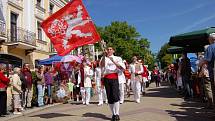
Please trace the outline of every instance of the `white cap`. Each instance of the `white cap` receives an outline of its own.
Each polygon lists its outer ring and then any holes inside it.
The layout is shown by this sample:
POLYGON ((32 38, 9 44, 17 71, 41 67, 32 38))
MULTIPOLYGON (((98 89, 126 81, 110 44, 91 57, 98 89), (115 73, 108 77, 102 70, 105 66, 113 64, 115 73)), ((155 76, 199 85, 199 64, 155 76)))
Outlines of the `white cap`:
POLYGON ((215 39, 215 33, 212 33, 208 36, 210 37, 214 39, 215 39))

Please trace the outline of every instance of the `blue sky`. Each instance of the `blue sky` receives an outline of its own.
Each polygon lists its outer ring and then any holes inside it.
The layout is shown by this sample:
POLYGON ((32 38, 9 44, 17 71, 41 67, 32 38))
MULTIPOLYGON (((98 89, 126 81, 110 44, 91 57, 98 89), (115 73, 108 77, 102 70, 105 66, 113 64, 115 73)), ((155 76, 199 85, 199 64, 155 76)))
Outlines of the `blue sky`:
POLYGON ((170 36, 204 28, 208 27, 215 26, 215 0, 83 0, 84 3, 89 13, 96 25, 101 26, 105 26, 109 25, 113 21, 127 21, 129 25, 135 26, 137 30, 141 35, 141 37, 147 38, 151 42, 150 49, 154 52, 159 51, 161 46, 165 43, 169 41, 170 36))

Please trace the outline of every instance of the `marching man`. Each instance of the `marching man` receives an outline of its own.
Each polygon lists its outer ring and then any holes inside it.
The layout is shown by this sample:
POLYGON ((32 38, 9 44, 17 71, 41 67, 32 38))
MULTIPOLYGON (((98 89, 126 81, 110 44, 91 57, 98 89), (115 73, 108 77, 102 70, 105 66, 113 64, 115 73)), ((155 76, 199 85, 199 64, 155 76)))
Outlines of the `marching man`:
POLYGON ((142 78, 143 68, 142 64, 137 61, 137 57, 135 56, 131 59, 134 61, 130 64, 131 78, 131 87, 134 94, 134 99, 136 103, 140 103, 140 99, 141 87, 142 78))
POLYGON ((106 57, 103 57, 101 61, 101 65, 103 68, 103 74, 105 87, 107 95, 109 105, 113 115, 112 117, 112 121, 118 121, 120 120, 119 115, 120 102, 119 104, 120 99, 119 82, 118 77, 120 70, 124 70, 123 62, 121 57, 115 56, 113 55, 115 51, 114 51, 113 47, 108 47, 106 51, 106 57))

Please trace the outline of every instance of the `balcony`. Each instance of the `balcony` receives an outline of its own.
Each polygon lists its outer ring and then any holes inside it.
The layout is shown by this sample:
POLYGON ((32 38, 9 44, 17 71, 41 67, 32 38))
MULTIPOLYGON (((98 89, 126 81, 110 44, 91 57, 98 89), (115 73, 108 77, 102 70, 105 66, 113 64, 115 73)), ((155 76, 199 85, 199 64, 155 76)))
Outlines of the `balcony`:
POLYGON ((23 0, 8 0, 8 4, 20 10, 24 9, 23 8, 23 0))
POLYGON ((46 10, 39 4, 36 4, 36 8, 42 12, 45 13, 46 10))
POLYGON ((37 44, 37 50, 39 50, 45 52, 49 52, 49 50, 47 44, 49 44, 45 41, 40 39, 35 40, 37 41, 36 46, 37 44))
POLYGON ((39 4, 35 4, 36 8, 36 16, 42 19, 46 16, 45 15, 46 10, 39 4))
POLYGON ((47 42, 43 40, 39 39, 37 39, 37 43, 44 44, 42 45, 47 45, 47 42))
POLYGON ((4 22, 0 20, 0 42, 1 42, 6 40, 6 35, 5 22, 4 22))
POLYGON ((36 34, 32 32, 25 30, 22 28, 18 28, 14 30, 8 30, 7 35, 8 40, 6 44, 7 45, 12 47, 12 49, 14 48, 18 48, 26 50, 32 50, 36 49, 36 34))

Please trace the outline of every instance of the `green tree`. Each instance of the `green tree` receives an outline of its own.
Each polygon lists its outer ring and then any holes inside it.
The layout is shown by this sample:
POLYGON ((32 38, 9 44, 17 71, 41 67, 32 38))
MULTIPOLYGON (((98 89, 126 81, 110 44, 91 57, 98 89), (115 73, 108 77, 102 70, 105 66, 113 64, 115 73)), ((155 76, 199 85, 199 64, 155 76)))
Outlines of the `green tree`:
MULTIPOLYGON (((153 59, 153 54, 152 56, 150 49, 149 51, 150 43, 146 38, 141 38, 139 32, 137 32, 136 28, 132 26, 127 24, 127 22, 123 22, 115 21, 116 22, 112 22, 110 25, 103 27, 97 27, 97 31, 98 31, 102 39, 106 42, 108 46, 113 46, 116 50, 116 55, 119 55, 124 59, 131 61, 131 59, 134 55, 138 56, 144 60, 145 62, 145 64, 151 64, 154 62, 153 59)), ((96 44, 96 48, 99 48, 99 44, 96 44)))
POLYGON ((157 56, 157 57, 161 63, 161 68, 165 68, 166 67, 174 61, 172 60, 174 60, 172 55, 171 54, 167 54, 167 49, 171 47, 170 45, 166 43, 166 44, 163 45, 160 50, 157 56))

